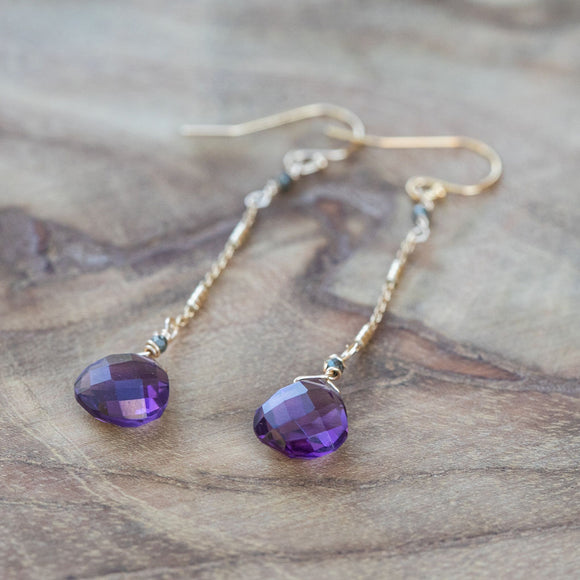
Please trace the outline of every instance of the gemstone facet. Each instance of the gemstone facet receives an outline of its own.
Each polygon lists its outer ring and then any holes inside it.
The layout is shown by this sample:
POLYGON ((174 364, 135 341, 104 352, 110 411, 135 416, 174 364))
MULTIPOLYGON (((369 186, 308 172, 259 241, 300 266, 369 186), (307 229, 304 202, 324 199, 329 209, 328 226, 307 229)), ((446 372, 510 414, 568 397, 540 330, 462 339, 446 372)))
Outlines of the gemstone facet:
POLYGON ((344 403, 339 394, 329 386, 326 380, 318 378, 311 378, 298 381, 280 389, 256 411, 254 419, 254 431, 260 441, 291 458, 311 459, 326 455, 338 449, 346 440, 348 433, 347 415, 344 403))
POLYGON ((76 400, 89 413, 101 421, 124 427, 138 427, 159 418, 163 413, 167 405, 169 394, 169 382, 166 372, 152 359, 136 354, 114 354, 101 359, 90 365, 81 373, 74 386, 76 400))

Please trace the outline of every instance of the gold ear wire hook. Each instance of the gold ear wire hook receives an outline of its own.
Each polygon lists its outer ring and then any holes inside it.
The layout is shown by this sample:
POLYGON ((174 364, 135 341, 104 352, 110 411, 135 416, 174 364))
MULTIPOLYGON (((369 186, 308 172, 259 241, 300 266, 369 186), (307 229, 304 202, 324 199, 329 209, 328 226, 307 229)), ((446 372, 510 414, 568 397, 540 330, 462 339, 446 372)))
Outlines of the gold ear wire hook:
POLYGON ((316 103, 303 106, 238 124, 211 124, 207 125, 199 124, 186 124, 181 127, 181 135, 188 137, 206 136, 213 137, 236 137, 248 135, 304 120, 322 117, 330 118, 343 123, 351 129, 345 133, 353 136, 354 140, 350 146, 332 149, 303 149, 296 152, 307 156, 315 152, 323 155, 327 160, 338 161, 346 159, 355 149, 360 148, 357 142, 365 137, 365 128, 363 122, 355 113, 343 107, 329 103, 316 103))
POLYGON ((436 187, 443 188, 444 192, 469 196, 477 195, 497 182, 502 175, 502 162, 500 156, 492 147, 477 139, 463 136, 428 136, 406 137, 386 137, 367 135, 361 138, 340 127, 330 126, 326 130, 327 135, 362 145, 387 149, 425 149, 429 148, 438 149, 454 149, 463 148, 472 151, 486 159, 490 165, 490 170, 487 176, 475 184, 464 185, 428 176, 421 176, 411 177, 406 184, 406 190, 413 200, 422 201, 425 191, 436 187))

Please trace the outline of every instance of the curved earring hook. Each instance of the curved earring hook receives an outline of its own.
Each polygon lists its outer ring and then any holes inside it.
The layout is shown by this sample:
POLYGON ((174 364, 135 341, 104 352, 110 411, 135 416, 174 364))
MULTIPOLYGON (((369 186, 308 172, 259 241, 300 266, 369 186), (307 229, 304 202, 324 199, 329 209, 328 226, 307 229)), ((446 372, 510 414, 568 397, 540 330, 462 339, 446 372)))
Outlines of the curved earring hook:
POLYGON ((486 177, 474 184, 460 184, 428 176, 416 176, 409 179, 406 184, 406 190, 410 197, 418 201, 423 199, 425 192, 434 188, 443 189, 444 193, 450 193, 468 196, 477 195, 497 182, 502 175, 503 167, 500 156, 491 146, 480 140, 463 136, 428 136, 406 137, 384 137, 372 135, 367 135, 361 138, 339 127, 331 126, 325 131, 329 136, 346 140, 361 145, 387 149, 424 149, 428 148, 441 149, 454 149, 463 148, 476 153, 488 161, 490 165, 490 170, 486 177))
POLYGON ((357 142, 365 138, 365 127, 361 119, 349 109, 329 103, 314 103, 238 124, 186 124, 181 127, 181 135, 188 137, 236 137, 248 135, 304 120, 322 117, 330 118, 345 124, 351 129, 347 134, 352 135, 354 139, 350 146, 332 149, 301 149, 293 152, 295 157, 303 161, 307 158, 311 158, 313 154, 323 155, 326 160, 335 161, 345 160, 355 149, 361 147, 357 142))

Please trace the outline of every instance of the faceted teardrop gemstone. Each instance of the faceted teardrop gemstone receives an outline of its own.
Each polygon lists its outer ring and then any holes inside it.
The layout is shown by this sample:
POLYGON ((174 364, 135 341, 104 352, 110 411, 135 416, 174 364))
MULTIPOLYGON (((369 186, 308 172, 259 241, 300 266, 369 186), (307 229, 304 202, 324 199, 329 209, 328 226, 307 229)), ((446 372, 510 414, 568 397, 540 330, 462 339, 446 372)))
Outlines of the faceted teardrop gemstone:
POLYGON ((254 419, 254 431, 260 441, 291 458, 311 459, 326 455, 338 449, 346 440, 348 433, 347 415, 344 403, 339 394, 329 386, 326 380, 317 378, 299 380, 279 390, 256 411, 254 419))
POLYGON ((101 359, 90 365, 81 373, 74 386, 76 400, 89 413, 101 421, 124 427, 138 427, 159 418, 163 413, 167 405, 169 394, 169 381, 166 372, 152 359, 136 354, 114 354, 101 359))

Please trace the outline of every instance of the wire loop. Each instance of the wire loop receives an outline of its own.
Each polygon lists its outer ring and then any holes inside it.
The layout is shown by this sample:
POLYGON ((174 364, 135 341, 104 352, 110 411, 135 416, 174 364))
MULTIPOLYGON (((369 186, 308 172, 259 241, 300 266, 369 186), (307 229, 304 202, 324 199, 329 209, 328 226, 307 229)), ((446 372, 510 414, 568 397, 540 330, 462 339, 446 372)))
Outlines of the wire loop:
POLYGON ((427 136, 397 137, 369 135, 358 137, 341 127, 330 126, 325 130, 329 136, 342 139, 360 145, 386 149, 455 149, 462 148, 472 151, 487 160, 490 166, 488 174, 481 180, 473 184, 461 184, 437 178, 426 176, 418 176, 410 178, 406 185, 406 191, 414 200, 421 201, 420 189, 441 186, 448 193, 469 196, 477 195, 494 185, 500 178, 503 170, 503 166, 500 156, 491 146, 480 140, 463 136, 427 136))
MULTIPOLYGON (((355 113, 348 109, 331 103, 314 103, 238 124, 211 124, 207 125, 193 124, 186 124, 181 127, 181 135, 187 137, 238 137, 253 134, 258 132, 272 129, 296 122, 317 118, 327 117, 343 123, 351 130, 346 132, 353 136, 355 141, 363 139, 365 135, 365 127, 361 119, 355 113)), ((318 152, 329 161, 338 161, 346 159, 352 152, 359 148, 359 143, 352 142, 346 147, 297 150, 299 152, 318 152)), ((318 168, 310 173, 320 170, 318 168)), ((309 173, 301 173, 302 176, 309 173)))

